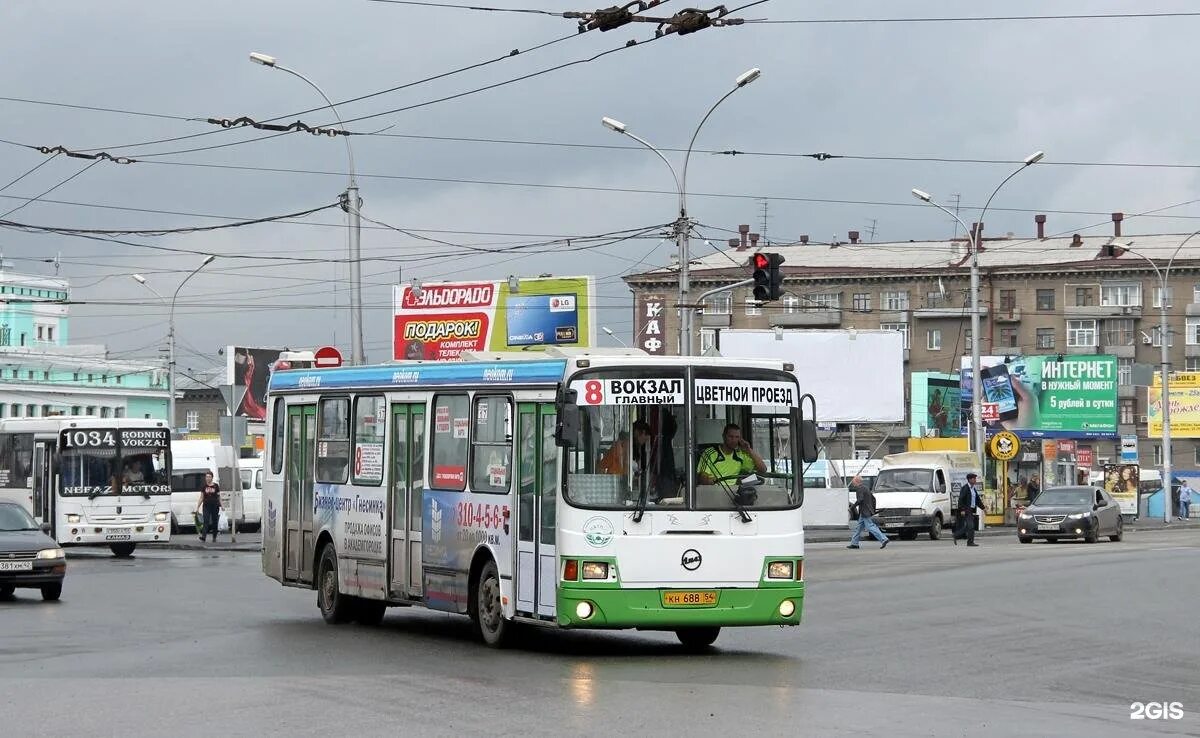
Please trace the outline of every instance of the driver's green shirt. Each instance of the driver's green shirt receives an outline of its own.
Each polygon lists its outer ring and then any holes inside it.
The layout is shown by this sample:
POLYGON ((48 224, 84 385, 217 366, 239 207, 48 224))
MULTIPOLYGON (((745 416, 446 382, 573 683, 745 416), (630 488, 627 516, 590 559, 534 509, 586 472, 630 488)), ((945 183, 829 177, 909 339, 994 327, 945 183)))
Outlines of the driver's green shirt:
POLYGON ((701 454, 696 472, 712 478, 738 478, 756 471, 755 463, 752 457, 747 453, 739 451, 727 454, 721 447, 710 447, 701 454))

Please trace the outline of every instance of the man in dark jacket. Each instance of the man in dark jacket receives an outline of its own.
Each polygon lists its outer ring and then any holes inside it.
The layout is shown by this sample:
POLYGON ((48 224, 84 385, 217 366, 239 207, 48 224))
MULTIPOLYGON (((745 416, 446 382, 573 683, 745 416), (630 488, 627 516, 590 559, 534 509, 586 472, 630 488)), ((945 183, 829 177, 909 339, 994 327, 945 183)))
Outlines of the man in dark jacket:
POLYGON ((976 510, 983 507, 983 502, 976 488, 977 476, 974 472, 967 475, 967 481, 960 490, 958 501, 958 518, 953 537, 956 546, 958 538, 967 538, 967 546, 977 546, 974 540, 977 523, 977 515, 976 510))
POLYGON ((880 548, 885 548, 889 540, 874 521, 876 511, 874 495, 863 482, 861 476, 855 475, 848 489, 856 495, 855 509, 858 515, 857 524, 847 548, 854 549, 860 549, 859 541, 864 531, 868 532, 873 537, 881 542, 880 548))

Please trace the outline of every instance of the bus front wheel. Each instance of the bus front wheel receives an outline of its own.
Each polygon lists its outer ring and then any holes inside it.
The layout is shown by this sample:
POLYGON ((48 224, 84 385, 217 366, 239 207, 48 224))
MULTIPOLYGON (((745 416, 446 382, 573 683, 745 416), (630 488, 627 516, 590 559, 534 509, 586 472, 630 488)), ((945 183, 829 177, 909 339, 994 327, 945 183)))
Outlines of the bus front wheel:
POLYGON ((136 547, 136 543, 131 542, 110 543, 110 548, 114 556, 121 558, 127 558, 132 555, 136 547))
POLYGON ((353 598, 340 593, 339 588, 337 558, 332 544, 328 544, 323 548, 319 562, 316 583, 318 594, 318 605, 324 620, 331 624, 344 624, 353 618, 353 598))
POLYGON ((500 593, 500 581, 495 561, 488 560, 483 566, 475 583, 471 595, 469 612, 479 637, 486 645, 499 648, 504 646, 510 636, 513 625, 504 618, 500 593))
POLYGON ((690 650, 697 650, 706 648, 712 645, 718 637, 720 632, 720 627, 692 627, 688 628, 680 628, 675 631, 677 637, 683 646, 690 650))

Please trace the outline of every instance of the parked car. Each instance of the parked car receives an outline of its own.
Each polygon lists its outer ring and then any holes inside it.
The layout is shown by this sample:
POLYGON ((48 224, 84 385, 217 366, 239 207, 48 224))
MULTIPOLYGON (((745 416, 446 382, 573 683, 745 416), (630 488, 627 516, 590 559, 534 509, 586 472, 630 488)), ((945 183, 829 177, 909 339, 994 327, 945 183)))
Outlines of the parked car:
POLYGON ((1054 487, 1043 490, 1036 499, 1034 504, 1023 510, 1017 521, 1018 536, 1020 543, 1030 543, 1036 538, 1043 538, 1053 542, 1062 539, 1082 539, 1093 544, 1103 535, 1107 535, 1112 542, 1121 541, 1123 534, 1123 520, 1118 503, 1102 488, 1087 486, 1070 486, 1066 487, 1054 487))
POLYGON ((9 502, 0 502, 0 597, 7 598, 13 595, 16 588, 40 588, 43 600, 52 601, 60 598, 66 567, 65 553, 56 541, 49 537, 45 532, 21 505, 9 502))

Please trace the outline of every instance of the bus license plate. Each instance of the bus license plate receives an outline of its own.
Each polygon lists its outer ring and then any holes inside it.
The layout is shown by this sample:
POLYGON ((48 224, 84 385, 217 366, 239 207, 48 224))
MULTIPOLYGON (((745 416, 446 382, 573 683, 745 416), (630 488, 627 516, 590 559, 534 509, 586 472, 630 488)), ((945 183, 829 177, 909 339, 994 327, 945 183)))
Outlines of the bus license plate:
POLYGON ((667 607, 699 607, 716 606, 718 597, 716 591, 668 591, 663 594, 663 604, 667 607))
POLYGON ((131 531, 110 531, 105 534, 105 540, 110 541, 130 541, 132 537, 131 531))
POLYGON ((0 571, 28 571, 33 569, 33 561, 0 561, 0 571))

